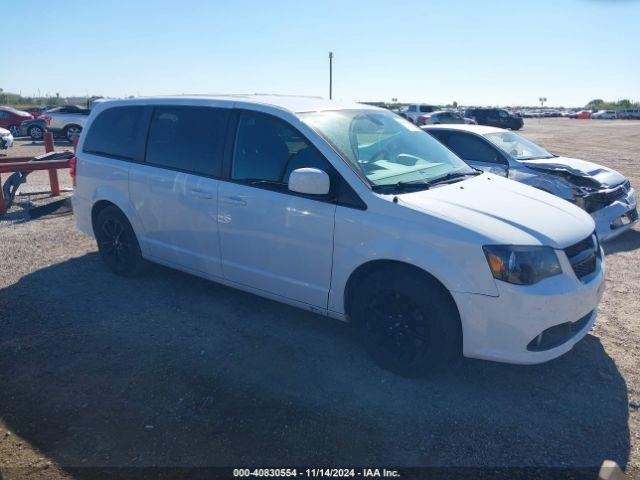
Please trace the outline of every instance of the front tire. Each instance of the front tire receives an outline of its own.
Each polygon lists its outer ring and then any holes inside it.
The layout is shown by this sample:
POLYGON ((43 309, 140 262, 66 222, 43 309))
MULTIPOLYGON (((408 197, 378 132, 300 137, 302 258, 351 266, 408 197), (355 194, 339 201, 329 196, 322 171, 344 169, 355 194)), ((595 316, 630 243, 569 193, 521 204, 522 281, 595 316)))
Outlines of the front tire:
POLYGON ((108 206, 99 212, 94 225, 94 232, 98 245, 100 256, 109 268, 116 274, 127 277, 132 277, 141 274, 146 266, 134 231, 125 215, 116 206, 108 206))
POLYGON ((438 369, 460 355, 461 331, 458 311, 448 292, 438 282, 424 274, 402 267, 393 267, 369 274, 354 290, 351 312, 351 319, 354 323, 355 330, 365 349, 380 366, 403 377, 421 377, 438 369))

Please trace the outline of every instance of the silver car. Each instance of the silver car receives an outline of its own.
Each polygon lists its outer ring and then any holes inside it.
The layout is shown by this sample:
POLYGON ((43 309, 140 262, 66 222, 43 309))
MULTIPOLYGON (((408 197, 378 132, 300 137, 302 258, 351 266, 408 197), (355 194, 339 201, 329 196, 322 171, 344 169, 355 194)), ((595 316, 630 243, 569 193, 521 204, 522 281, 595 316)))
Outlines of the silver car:
POLYGON ((609 240, 629 229, 638 219, 636 195, 628 180, 617 171, 591 162, 555 155, 522 136, 510 131, 493 127, 469 125, 429 125, 422 128, 440 141, 470 165, 479 169, 504 176, 554 194, 579 206, 590 213, 596 224, 596 231, 601 241, 609 240))

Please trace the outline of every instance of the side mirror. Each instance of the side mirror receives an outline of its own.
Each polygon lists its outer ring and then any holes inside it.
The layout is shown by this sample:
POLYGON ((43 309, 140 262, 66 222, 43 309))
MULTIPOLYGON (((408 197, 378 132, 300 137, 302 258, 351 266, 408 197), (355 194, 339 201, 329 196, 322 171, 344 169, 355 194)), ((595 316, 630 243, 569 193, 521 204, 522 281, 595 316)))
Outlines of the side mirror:
POLYGON ((288 189, 291 191, 304 194, 315 195, 325 195, 329 193, 330 187, 330 180, 328 174, 322 170, 315 168, 300 168, 292 171, 289 178, 288 185, 288 189))

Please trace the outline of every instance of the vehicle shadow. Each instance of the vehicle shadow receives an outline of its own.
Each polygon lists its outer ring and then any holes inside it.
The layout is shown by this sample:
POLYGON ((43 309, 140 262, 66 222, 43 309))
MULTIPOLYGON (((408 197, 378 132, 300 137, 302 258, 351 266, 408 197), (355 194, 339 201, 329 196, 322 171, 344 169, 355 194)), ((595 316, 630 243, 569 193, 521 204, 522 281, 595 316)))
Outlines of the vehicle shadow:
POLYGON ((76 467, 362 465, 490 467, 586 467, 595 471, 605 458, 626 466, 629 457, 628 402, 625 380, 596 337, 589 335, 570 353, 552 362, 536 366, 517 366, 467 360, 448 371, 418 380, 402 379, 375 366, 352 338, 350 326, 162 267, 154 267, 143 277, 125 280, 107 272, 95 252, 41 269, 0 291, 0 415, 12 431, 77 478, 92 478, 92 472, 76 467))
POLYGON ((624 252, 632 251, 640 248, 640 231, 636 230, 632 228, 619 236, 609 241, 602 244, 606 255, 624 252))

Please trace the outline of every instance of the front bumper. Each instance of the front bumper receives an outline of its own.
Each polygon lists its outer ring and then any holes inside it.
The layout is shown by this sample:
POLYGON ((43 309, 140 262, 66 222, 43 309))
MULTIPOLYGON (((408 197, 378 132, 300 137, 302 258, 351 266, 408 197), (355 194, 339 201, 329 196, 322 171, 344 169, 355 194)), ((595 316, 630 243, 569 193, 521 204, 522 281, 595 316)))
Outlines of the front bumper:
POLYGON ((615 201, 606 207, 605 207, 590 214, 596 223, 596 231, 601 242, 611 240, 631 228, 638 222, 637 214, 632 213, 637 210, 637 201, 634 189, 632 187, 625 196, 615 201))
POLYGON ((463 354, 467 357, 518 364, 538 364, 557 358, 567 352, 588 333, 596 320, 598 304, 604 291, 604 266, 602 251, 597 263, 596 270, 582 281, 577 278, 564 252, 557 251, 563 274, 548 278, 534 285, 522 286, 496 281, 499 296, 495 297, 479 294, 452 292, 460 313, 463 331, 463 354), (547 329, 569 322, 575 325, 573 331, 559 344, 537 351, 527 347, 547 329))
POLYGON ((10 134, 0 138, 0 149, 7 149, 13 146, 14 140, 13 136, 10 134))

